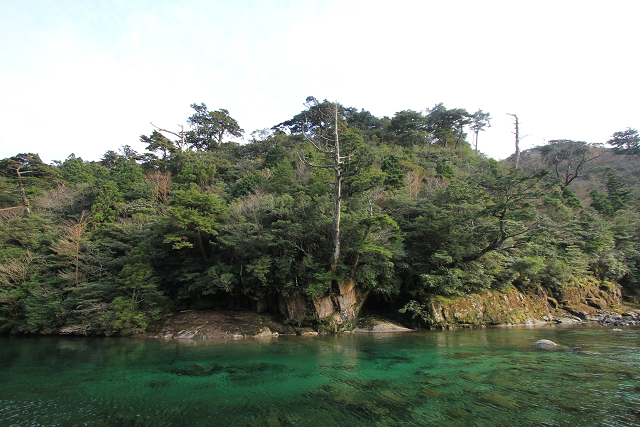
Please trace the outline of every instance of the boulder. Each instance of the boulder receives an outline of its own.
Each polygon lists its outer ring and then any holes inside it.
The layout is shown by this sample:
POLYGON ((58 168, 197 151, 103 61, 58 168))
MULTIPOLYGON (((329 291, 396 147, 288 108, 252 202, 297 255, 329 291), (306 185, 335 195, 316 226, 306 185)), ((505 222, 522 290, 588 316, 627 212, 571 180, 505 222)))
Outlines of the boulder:
POLYGON ((545 339, 541 339, 535 342, 536 345, 544 347, 553 347, 558 345, 554 342, 550 340, 545 339))

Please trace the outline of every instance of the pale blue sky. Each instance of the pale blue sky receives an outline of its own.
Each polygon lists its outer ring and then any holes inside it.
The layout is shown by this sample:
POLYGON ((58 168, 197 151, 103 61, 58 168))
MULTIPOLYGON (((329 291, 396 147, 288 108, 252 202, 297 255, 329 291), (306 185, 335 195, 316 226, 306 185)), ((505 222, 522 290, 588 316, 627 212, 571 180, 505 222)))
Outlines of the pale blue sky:
POLYGON ((516 113, 520 117, 524 148, 555 138, 605 142, 612 133, 629 127, 640 128, 640 86, 638 82, 638 1, 391 1, 329 0, 290 1, 0 0, 0 159, 22 152, 39 152, 44 161, 62 160, 72 152, 86 160, 98 160, 104 152, 127 144, 142 152, 139 135, 152 133, 151 123, 175 130, 191 115, 190 103, 206 103, 211 110, 226 108, 245 130, 247 139, 252 131, 273 126, 300 112, 307 96, 338 101, 347 106, 367 109, 377 116, 391 116, 403 109, 424 110, 442 101, 448 108, 484 109, 493 115, 492 129, 480 135, 480 150, 495 158, 506 158, 514 149, 511 118, 505 113, 516 113))

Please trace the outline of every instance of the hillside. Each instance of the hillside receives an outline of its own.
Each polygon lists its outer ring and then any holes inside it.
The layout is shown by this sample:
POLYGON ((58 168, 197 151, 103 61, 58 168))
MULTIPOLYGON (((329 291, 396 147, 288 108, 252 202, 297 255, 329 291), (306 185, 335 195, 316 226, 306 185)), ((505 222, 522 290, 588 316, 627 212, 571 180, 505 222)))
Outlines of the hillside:
POLYGON ((226 110, 210 111, 205 104, 195 104, 186 129, 157 129, 139 138, 147 144, 147 153, 136 153, 128 146, 106 151, 101 161, 86 161, 71 154, 66 159, 47 166, 35 153, 22 153, 0 161, 0 331, 15 333, 137 334, 176 311, 226 307, 278 314, 289 323, 329 331, 354 328, 362 310, 401 312, 414 325, 432 325, 435 319, 422 308, 436 297, 450 298, 492 292, 543 294, 562 304, 562 295, 571 288, 607 289, 629 301, 638 300, 640 273, 637 155, 564 139, 523 153, 517 170, 512 159, 499 163, 480 154, 483 129, 490 123, 490 114, 437 105, 423 112, 404 110, 390 118, 309 97, 304 111, 270 129, 254 132, 244 146, 225 139, 245 132, 226 110))

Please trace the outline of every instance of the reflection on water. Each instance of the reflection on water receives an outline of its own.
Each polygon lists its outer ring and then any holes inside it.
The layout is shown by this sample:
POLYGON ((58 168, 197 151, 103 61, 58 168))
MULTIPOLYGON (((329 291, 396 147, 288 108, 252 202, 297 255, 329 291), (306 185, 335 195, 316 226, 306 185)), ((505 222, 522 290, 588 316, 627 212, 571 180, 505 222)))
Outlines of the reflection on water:
POLYGON ((640 426, 640 328, 628 328, 618 333, 609 328, 548 328, 534 329, 485 329, 364 336, 346 335, 230 341, 155 340, 110 338, 0 337, 0 426, 199 426, 220 425, 247 426, 486 426, 541 425, 556 426, 595 425, 640 426), (533 344, 539 339, 549 339, 561 344, 555 348, 538 348, 533 344))

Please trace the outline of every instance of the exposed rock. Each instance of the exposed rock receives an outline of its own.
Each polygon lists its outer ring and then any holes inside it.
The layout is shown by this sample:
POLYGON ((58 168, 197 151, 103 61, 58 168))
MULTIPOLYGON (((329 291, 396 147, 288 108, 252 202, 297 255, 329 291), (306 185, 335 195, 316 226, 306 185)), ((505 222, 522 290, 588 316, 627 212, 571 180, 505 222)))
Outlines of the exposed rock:
POLYGON ((257 338, 268 338, 276 336, 278 336, 278 334, 277 332, 273 333, 270 329, 269 327, 264 327, 259 333, 254 336, 257 338))
POLYGON ((558 345, 554 342, 550 340, 545 339, 541 339, 537 341, 536 342, 535 344, 539 346, 546 347, 550 346, 551 347, 557 346, 558 345))
POLYGON ((280 335, 305 335, 318 334, 313 329, 306 327, 298 327, 281 323, 276 317, 270 314, 259 314, 248 311, 203 310, 201 311, 188 311, 177 313, 162 321, 151 326, 155 332, 146 333, 146 337, 182 339, 214 339, 219 338, 272 337, 280 335))
POLYGON ((471 327, 489 325, 536 325, 551 322, 566 324, 572 324, 590 321, 598 321, 604 324, 613 326, 640 325, 640 314, 634 311, 627 312, 618 318, 610 317, 611 312, 621 307, 620 287, 612 283, 601 283, 595 279, 577 284, 566 284, 553 296, 549 295, 547 290, 539 288, 532 294, 525 294, 514 288, 505 292, 489 291, 477 294, 471 294, 460 297, 433 296, 421 305, 423 312, 420 314, 430 327, 450 328, 459 327, 471 327))
POLYGON ((283 296, 286 308, 286 313, 288 318, 294 320, 304 319, 307 315, 307 310, 306 299, 301 293, 295 293, 284 297, 283 296))
POLYGON ((495 291, 490 291, 480 294, 473 294, 462 297, 434 297, 426 304, 426 308, 431 318, 431 326, 447 327, 452 326, 509 325, 516 325, 545 323, 543 317, 552 318, 551 310, 546 295, 532 296, 527 296, 512 288, 509 292, 503 293, 495 291))
POLYGON ((365 317, 367 318, 360 319, 357 326, 353 331, 355 333, 375 333, 398 332, 406 332, 412 330, 402 326, 385 319, 382 319, 374 317, 365 317))
POLYGON ((341 294, 331 296, 333 303, 333 312, 327 315, 326 311, 323 306, 319 304, 314 300, 319 321, 318 330, 322 332, 335 332, 341 330, 351 330, 358 318, 363 305, 370 291, 363 291, 352 281, 348 281, 339 285, 341 294), (326 317, 320 317, 321 314, 326 317))
POLYGON ((334 313, 335 309, 331 298, 332 297, 328 296, 323 298, 314 298, 313 301, 316 311, 317 315, 319 319, 324 319, 330 316, 334 313))
POLYGON ((354 289, 356 285, 355 281, 351 280, 347 280, 347 281, 340 283, 339 282, 339 286, 340 294, 342 295, 346 294, 350 292, 354 289))
POLYGON ((609 326, 640 326, 640 313, 633 311, 629 311, 622 314, 608 314, 602 317, 599 321, 602 325, 609 326))
POLYGON ((565 315, 561 317, 558 317, 554 316, 553 319, 555 323, 562 324, 570 324, 581 323, 584 321, 583 320, 577 317, 570 317, 565 315))
POLYGON ((342 321, 348 321, 352 322, 357 320, 362 307, 370 291, 362 291, 357 287, 353 281, 349 281, 346 285, 341 285, 339 289, 345 293, 335 297, 336 304, 339 309, 342 321))
POLYGON ((263 313, 269 310, 271 303, 270 299, 266 297, 261 298, 253 299, 252 298, 251 302, 253 310, 257 313, 263 313))

